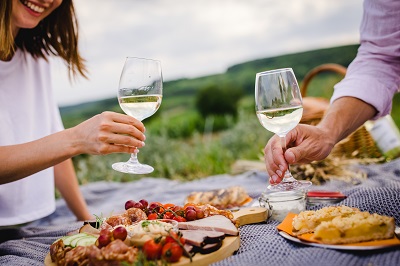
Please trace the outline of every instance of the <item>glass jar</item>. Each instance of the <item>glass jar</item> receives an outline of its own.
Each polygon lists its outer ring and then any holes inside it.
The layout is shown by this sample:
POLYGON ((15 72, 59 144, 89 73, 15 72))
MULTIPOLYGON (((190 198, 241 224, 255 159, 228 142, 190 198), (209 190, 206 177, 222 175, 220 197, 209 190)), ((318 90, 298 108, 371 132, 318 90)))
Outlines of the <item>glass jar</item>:
POLYGON ((269 191, 263 192, 259 199, 260 206, 267 208, 269 212, 269 218, 275 220, 282 222, 289 212, 295 213, 299 213, 306 209, 306 194, 302 191, 295 190, 293 191, 269 191))

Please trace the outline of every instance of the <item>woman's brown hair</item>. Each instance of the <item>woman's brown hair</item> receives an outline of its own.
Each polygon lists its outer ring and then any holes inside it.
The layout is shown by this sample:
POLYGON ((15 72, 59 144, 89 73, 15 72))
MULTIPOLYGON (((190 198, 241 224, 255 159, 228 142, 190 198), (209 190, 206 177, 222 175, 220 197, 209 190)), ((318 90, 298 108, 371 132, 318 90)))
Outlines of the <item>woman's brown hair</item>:
POLYGON ((41 57, 45 59, 51 54, 58 56, 64 59, 69 71, 70 77, 80 74, 85 78, 87 71, 85 65, 85 61, 80 55, 78 48, 78 20, 77 22, 74 6, 72 0, 63 0, 60 6, 45 18, 33 29, 20 29, 15 39, 13 38, 11 26, 12 8, 12 0, 0 0, 0 35, 2 39, 0 42, 0 49, 6 57, 11 55, 14 52, 15 46, 30 53, 34 57, 41 57))

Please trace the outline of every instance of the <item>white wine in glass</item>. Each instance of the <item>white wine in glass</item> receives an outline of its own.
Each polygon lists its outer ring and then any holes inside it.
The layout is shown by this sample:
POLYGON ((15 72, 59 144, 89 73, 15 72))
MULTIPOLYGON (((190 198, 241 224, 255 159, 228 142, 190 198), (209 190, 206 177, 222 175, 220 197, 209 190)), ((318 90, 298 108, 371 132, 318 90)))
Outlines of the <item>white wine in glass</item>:
MULTIPOLYGON (((293 71, 291 68, 280 69, 256 73, 255 90, 256 114, 262 126, 268 130, 280 136, 283 153, 286 149, 286 134, 295 127, 300 122, 303 111, 301 95, 297 81, 293 71)), ((269 190, 283 191, 305 189, 312 185, 311 181, 296 180, 291 174, 289 170, 287 170, 281 183, 267 186, 269 190)))
MULTIPOLYGON (((118 100, 121 108, 126 114, 135 118, 141 121, 144 119, 149 117, 155 113, 161 105, 163 85, 162 76, 161 65, 160 61, 149 59, 130 57, 128 57, 125 62, 120 79, 118 90, 118 100)), ((151 166, 139 163, 137 156, 137 152, 131 154, 131 158, 126 162, 119 162, 112 165, 113 169, 124 173, 137 174, 147 174, 153 172, 154 168, 151 166)))

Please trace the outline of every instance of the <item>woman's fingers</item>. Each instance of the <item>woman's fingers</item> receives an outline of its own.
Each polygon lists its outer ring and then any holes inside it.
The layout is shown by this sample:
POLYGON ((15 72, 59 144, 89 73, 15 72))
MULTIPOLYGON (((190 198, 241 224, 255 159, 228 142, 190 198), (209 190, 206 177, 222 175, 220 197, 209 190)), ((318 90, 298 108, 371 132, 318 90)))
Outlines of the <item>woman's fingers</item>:
POLYGON ((80 153, 99 154, 106 154, 119 152, 124 153, 132 153, 136 149, 144 146, 145 135, 143 133, 145 130, 143 123, 129 116, 112 112, 104 112, 85 121, 73 128, 74 135, 73 138, 74 145, 78 145, 80 153))
POLYGON ((117 113, 113 112, 106 111, 101 114, 107 117, 113 121, 117 123, 128 125, 130 125, 134 127, 143 133, 145 132, 145 129, 144 124, 140 121, 134 118, 127 115, 117 113))

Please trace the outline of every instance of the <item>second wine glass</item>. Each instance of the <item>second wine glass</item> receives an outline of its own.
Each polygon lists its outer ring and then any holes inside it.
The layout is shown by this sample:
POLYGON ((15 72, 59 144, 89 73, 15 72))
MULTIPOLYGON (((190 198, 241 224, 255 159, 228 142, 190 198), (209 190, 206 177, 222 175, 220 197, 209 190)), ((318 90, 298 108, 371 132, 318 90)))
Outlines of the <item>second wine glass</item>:
MULTIPOLYGON (((286 134, 296 126, 301 120, 303 109, 302 104, 302 100, 299 87, 293 71, 290 67, 284 69, 280 69, 262 72, 256 74, 255 89, 256 113, 261 125, 268 130, 280 136, 283 152, 286 152, 286 134)), ((288 168, 281 183, 274 185, 269 185, 267 189, 282 191, 304 189, 312 185, 310 181, 297 180, 293 177, 288 168)))
MULTIPOLYGON (((128 57, 125 62, 120 79, 118 90, 118 100, 121 108, 126 114, 135 118, 141 121, 151 116, 159 109, 162 99, 162 94, 163 86, 161 66, 160 61, 149 59, 130 57, 128 57)), ((137 156, 137 152, 131 154, 130 161, 114 163, 112 166, 113 169, 124 173, 137 174, 147 174, 153 172, 154 168, 151 166, 139 163, 137 156)))

